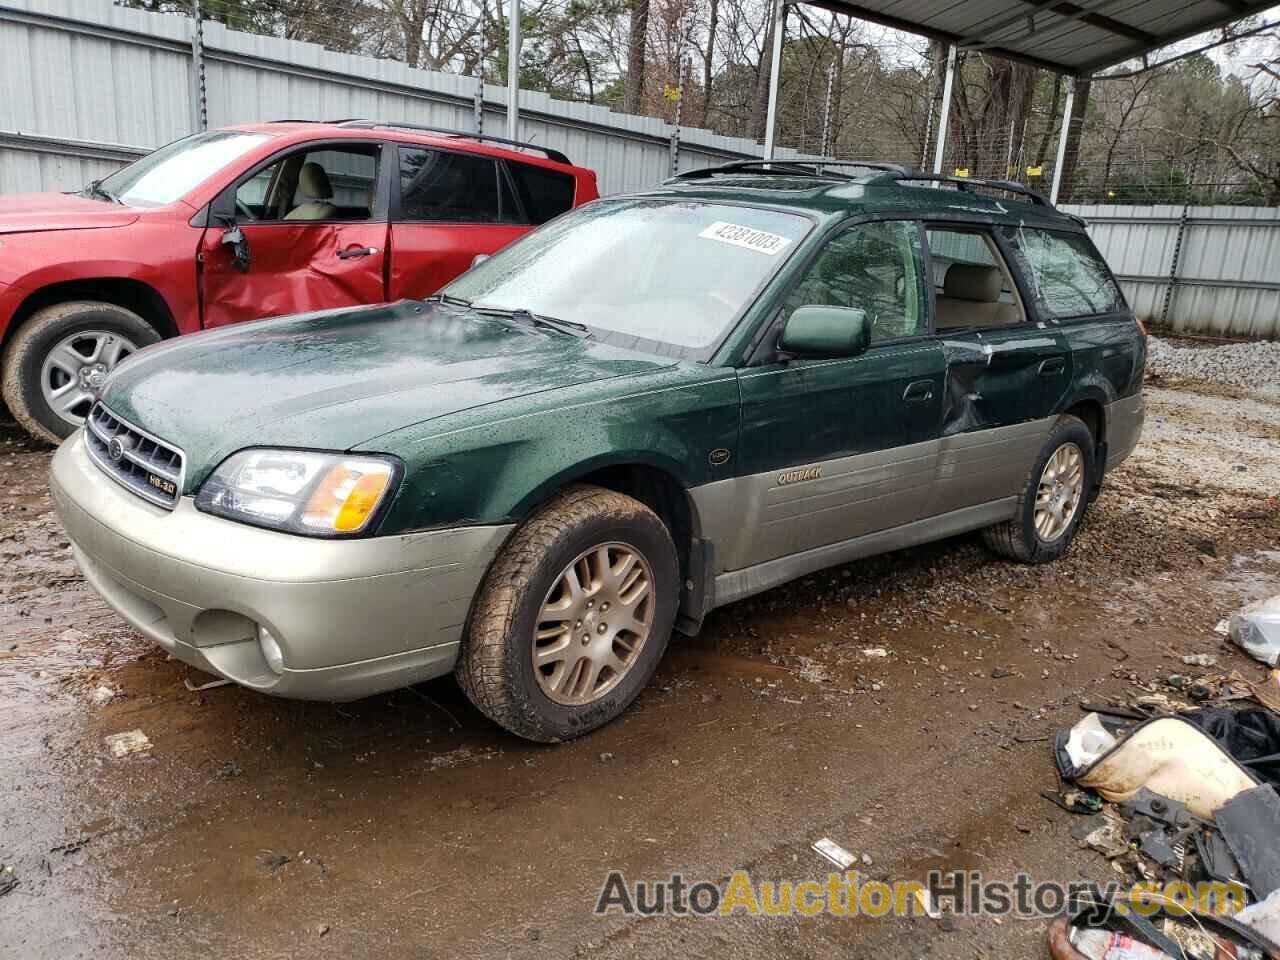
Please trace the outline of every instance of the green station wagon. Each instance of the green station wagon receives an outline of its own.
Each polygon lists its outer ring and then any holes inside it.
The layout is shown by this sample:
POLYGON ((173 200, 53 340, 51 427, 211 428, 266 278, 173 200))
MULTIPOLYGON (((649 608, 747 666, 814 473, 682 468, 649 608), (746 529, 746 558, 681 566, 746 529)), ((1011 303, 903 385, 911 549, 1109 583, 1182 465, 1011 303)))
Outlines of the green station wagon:
POLYGON ((552 222, 476 266, 430 300, 299 315, 199 334, 145 349, 110 375, 85 425, 58 450, 51 472, 56 505, 86 579, 127 620, 183 662, 267 694, 344 701, 453 672, 477 708, 510 731, 533 740, 558 742, 615 718, 650 680, 673 631, 696 633, 708 611, 828 566, 980 528, 995 551, 1022 562, 1048 561, 1066 550, 1107 471, 1132 452, 1143 423, 1144 334, 1081 224, 1015 184, 939 180, 903 169, 750 162, 688 173, 648 192, 593 202, 552 222))

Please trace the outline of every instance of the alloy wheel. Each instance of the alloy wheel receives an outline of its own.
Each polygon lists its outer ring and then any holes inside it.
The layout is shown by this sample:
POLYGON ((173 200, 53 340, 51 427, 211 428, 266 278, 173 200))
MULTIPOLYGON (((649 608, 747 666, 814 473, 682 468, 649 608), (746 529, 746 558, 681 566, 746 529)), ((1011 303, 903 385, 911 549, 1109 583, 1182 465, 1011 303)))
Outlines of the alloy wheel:
POLYGON ((1075 516, 1084 495, 1084 460, 1082 452, 1075 443, 1065 443, 1056 450, 1045 465, 1038 487, 1034 515, 1036 533, 1042 541, 1047 543, 1056 540, 1066 532, 1075 516))
POLYGON ((44 401, 56 416, 74 426, 82 424, 108 373, 124 358, 139 349, 133 342, 117 333, 103 330, 84 330, 65 337, 46 356, 41 369, 40 387, 44 401))
POLYGON ((654 613, 654 577, 649 563, 637 549, 625 543, 610 542, 587 549, 563 569, 548 592, 537 617, 532 654, 535 675, 543 692, 556 703, 579 707, 596 701, 613 689, 635 664, 651 631, 654 613))

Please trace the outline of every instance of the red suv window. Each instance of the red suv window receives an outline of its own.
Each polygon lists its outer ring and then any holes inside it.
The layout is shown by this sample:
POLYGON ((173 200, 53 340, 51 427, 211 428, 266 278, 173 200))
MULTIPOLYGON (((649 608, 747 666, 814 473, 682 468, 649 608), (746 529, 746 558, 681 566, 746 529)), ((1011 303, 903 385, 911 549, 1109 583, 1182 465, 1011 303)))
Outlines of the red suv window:
POLYGON ((488 157, 430 149, 408 148, 402 145, 400 149, 400 219, 406 221, 473 223, 519 222, 518 208, 498 162, 488 157))
POLYGON ((512 162, 508 165, 528 222, 535 224, 542 224, 569 210, 573 206, 575 182, 572 176, 532 165, 512 162))

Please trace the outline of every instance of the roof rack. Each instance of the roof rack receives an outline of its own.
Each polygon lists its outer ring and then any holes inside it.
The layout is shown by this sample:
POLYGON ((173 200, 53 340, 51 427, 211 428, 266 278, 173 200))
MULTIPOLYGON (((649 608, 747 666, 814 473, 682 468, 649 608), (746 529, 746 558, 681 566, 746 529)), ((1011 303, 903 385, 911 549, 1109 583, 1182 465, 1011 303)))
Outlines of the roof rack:
POLYGON ((552 161, 569 165, 570 161, 564 153, 553 148, 538 145, 533 143, 454 129, 403 122, 387 122, 356 118, 336 122, 338 126, 349 128, 382 128, 399 129, 438 134, 449 137, 496 143, 540 152, 552 161))
POLYGON ((343 118, 332 120, 319 120, 303 118, 279 118, 265 122, 272 124, 280 124, 309 123, 333 125, 342 125, 362 118, 343 118))
POLYGON ((857 161, 797 159, 777 160, 754 159, 730 162, 716 166, 690 170, 673 176, 669 180, 687 180, 706 179, 715 175, 736 173, 765 175, 775 173, 822 178, 837 177, 843 179, 854 179, 847 174, 827 172, 826 168, 843 166, 897 173, 905 175, 913 172, 910 168, 902 165, 876 161, 857 161))
POLYGON ((881 183, 911 181, 935 182, 955 185, 957 190, 969 192, 975 187, 1000 190, 1026 197, 1034 204, 1056 209, 1047 197, 1016 181, 962 177, 928 173, 919 170, 901 174, 888 173, 876 178, 873 182, 881 183))

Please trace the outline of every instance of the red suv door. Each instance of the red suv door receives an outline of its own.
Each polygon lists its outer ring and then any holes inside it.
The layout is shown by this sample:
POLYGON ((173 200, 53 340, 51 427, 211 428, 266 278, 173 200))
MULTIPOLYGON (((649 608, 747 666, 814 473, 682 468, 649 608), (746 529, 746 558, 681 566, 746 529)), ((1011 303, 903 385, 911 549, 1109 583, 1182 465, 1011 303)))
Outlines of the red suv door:
POLYGON ((213 204, 209 225, 202 236, 200 255, 201 297, 204 327, 330 308, 386 301, 385 270, 387 254, 387 157, 394 161, 394 149, 386 143, 344 140, 295 147, 265 162, 230 186, 213 204))
POLYGON ((402 143, 398 145, 398 175, 395 179, 391 233, 392 260, 389 281, 389 299, 427 297, 470 267, 477 254, 492 254, 540 223, 573 206, 575 183, 573 176, 544 168, 507 161, 487 155, 402 143), (518 167, 554 180, 559 192, 536 208, 520 198, 522 179, 514 173, 518 167))

